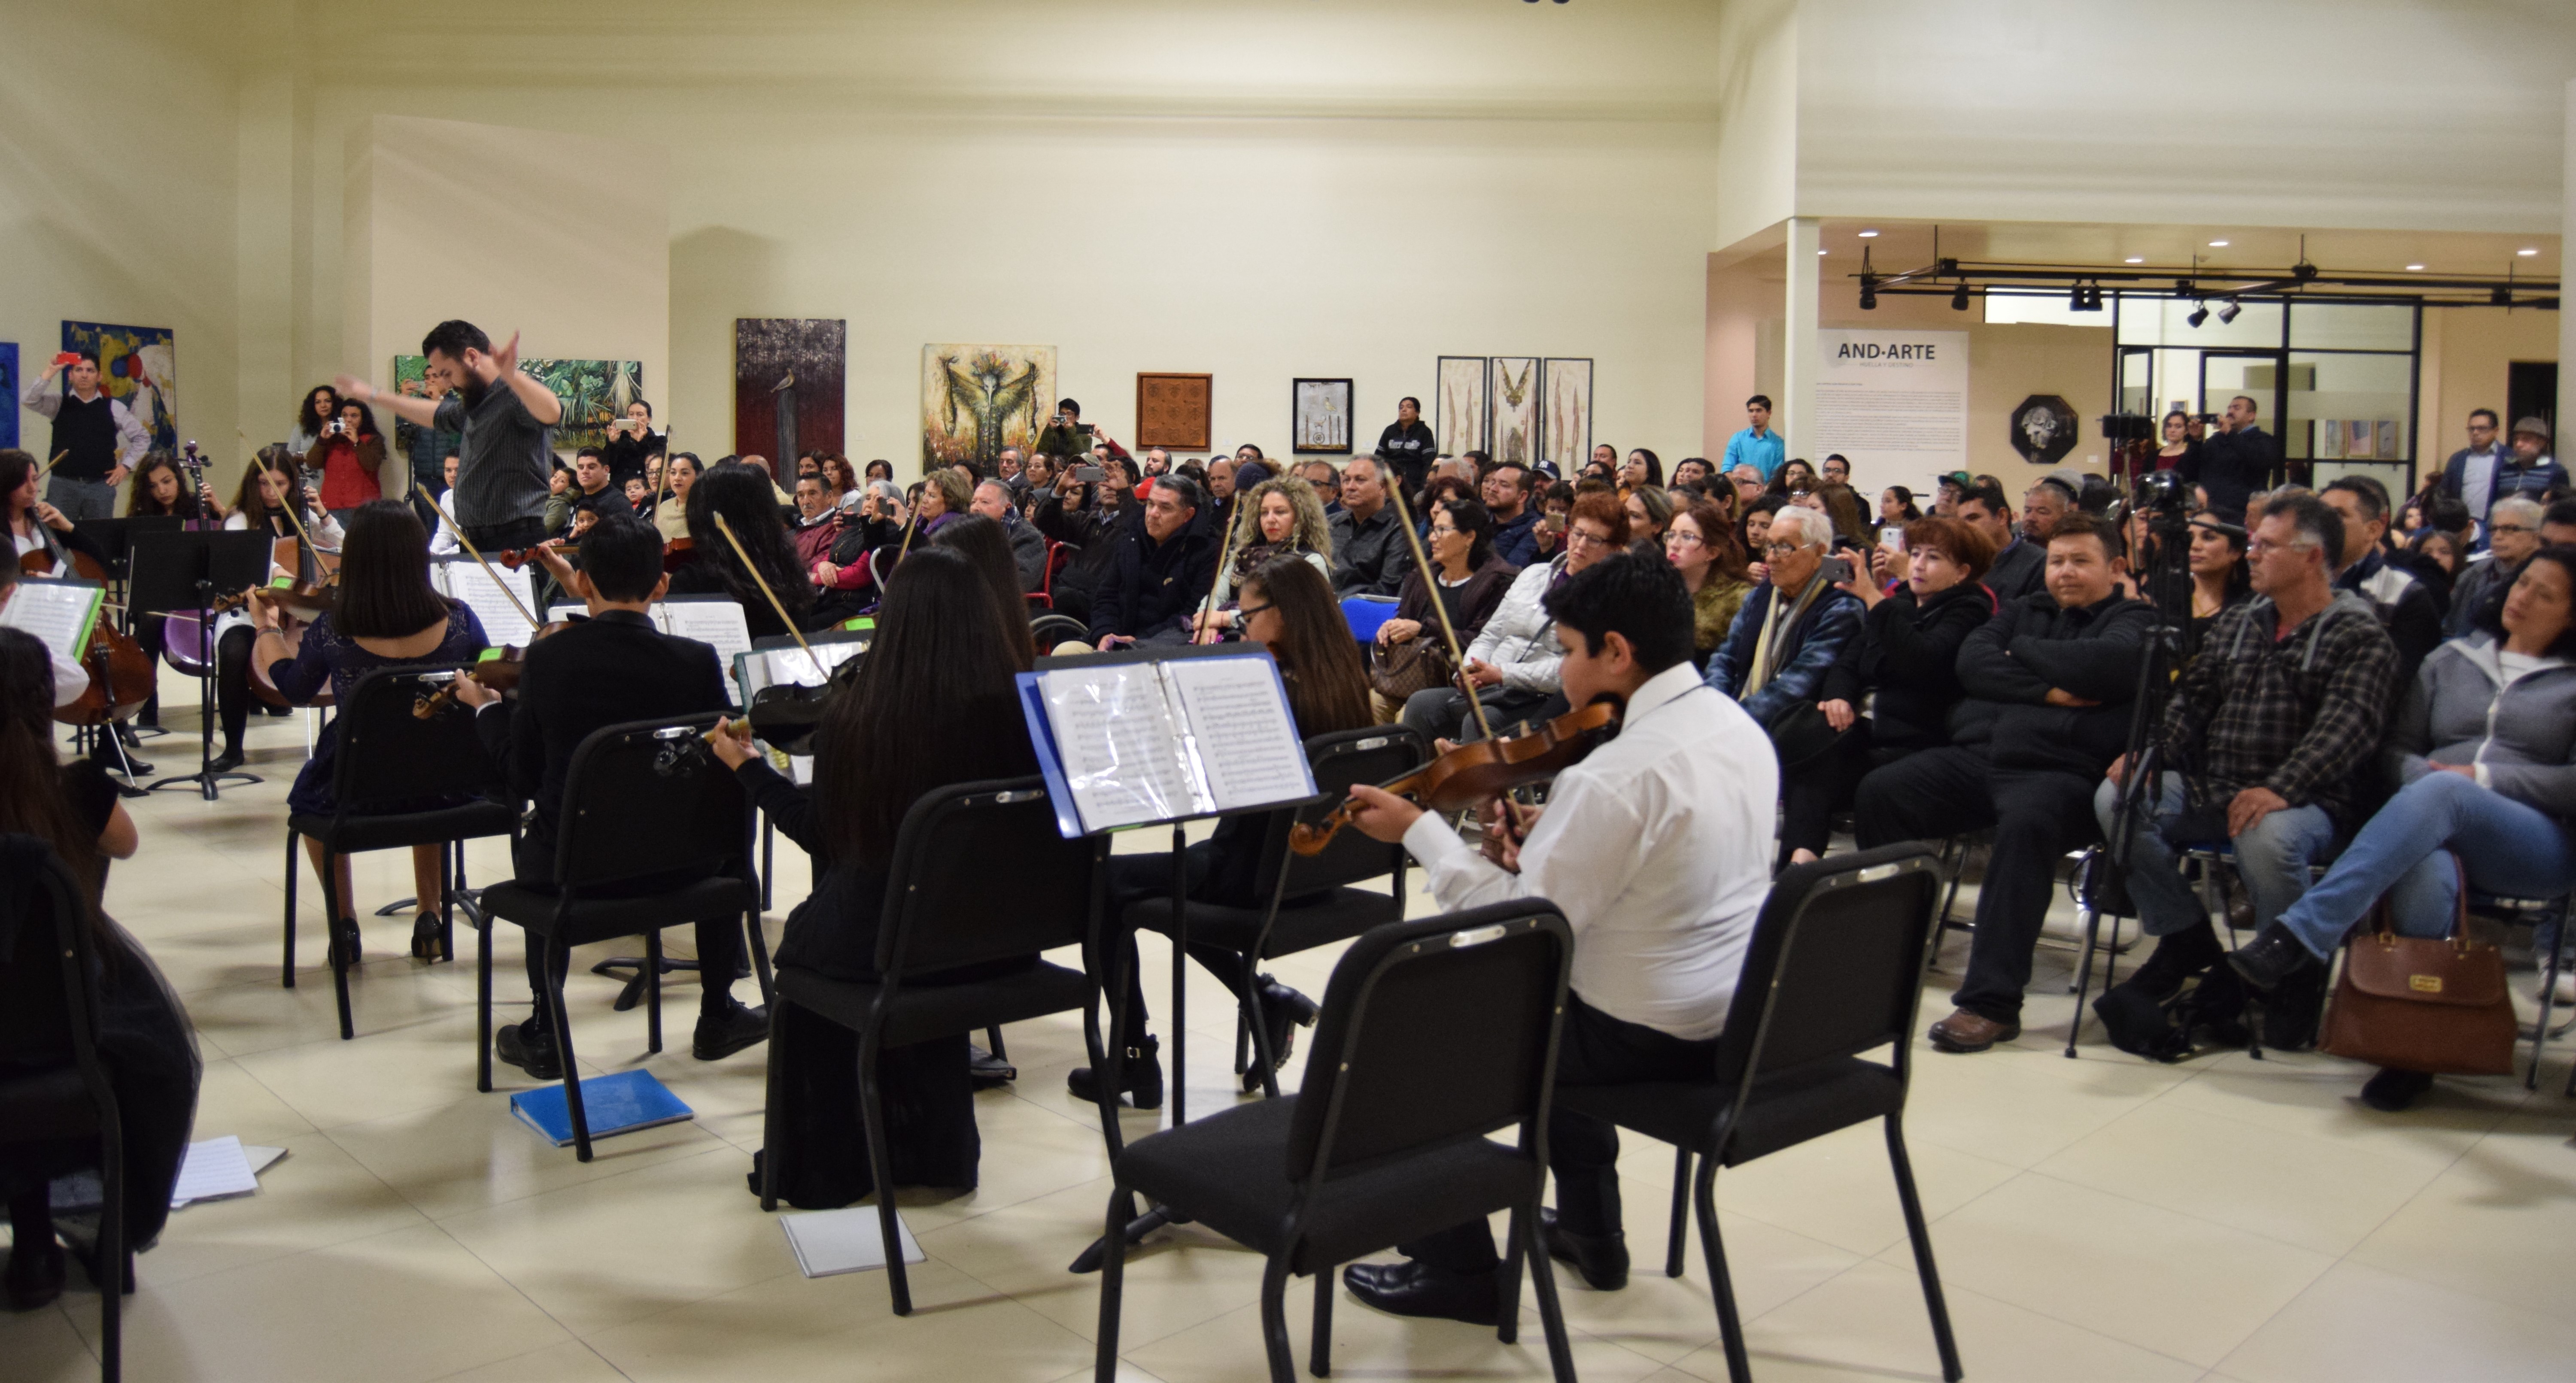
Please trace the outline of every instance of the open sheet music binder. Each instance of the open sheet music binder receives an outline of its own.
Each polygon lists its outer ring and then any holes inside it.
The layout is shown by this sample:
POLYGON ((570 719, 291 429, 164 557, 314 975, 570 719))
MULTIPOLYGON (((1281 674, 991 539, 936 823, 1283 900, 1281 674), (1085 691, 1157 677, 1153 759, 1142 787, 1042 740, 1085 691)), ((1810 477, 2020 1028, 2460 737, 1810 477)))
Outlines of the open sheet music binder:
POLYGON ((74 579, 24 578, 17 583, 14 593, 0 609, 0 626, 21 629, 45 643, 56 662, 74 666, 81 661, 102 610, 105 590, 100 584, 74 579))
POLYGON ((761 690, 780 685, 815 687, 824 685, 836 668, 867 650, 874 638, 873 624, 863 629, 838 628, 807 634, 803 646, 792 636, 769 636, 754 641, 752 648, 735 654, 732 660, 733 677, 742 694, 741 706, 748 707, 761 690))
POLYGON ((1036 671, 1016 677, 1024 712, 1062 833, 1067 839, 1133 827, 1215 816, 1306 801, 1318 795, 1276 665, 1266 654, 1221 647, 1193 647, 1041 659, 1036 671))
MULTIPOLYGON (((753 649, 742 604, 725 594, 667 596, 651 605, 647 617, 659 632, 709 644, 715 651, 734 708, 747 707, 747 694, 736 679, 737 656, 753 649)), ((585 605, 559 604, 548 608, 543 615, 550 622, 587 618, 585 605)), ((494 643, 507 642, 493 635, 494 643)))

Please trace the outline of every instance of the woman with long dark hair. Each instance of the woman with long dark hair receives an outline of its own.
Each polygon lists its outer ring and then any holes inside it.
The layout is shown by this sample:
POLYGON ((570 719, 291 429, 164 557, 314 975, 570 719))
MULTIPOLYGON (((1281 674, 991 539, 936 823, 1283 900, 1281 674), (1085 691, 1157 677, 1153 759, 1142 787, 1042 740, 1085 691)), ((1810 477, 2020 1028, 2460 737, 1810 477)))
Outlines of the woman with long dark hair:
POLYGON ((37 551, 53 553, 60 562, 69 552, 78 552, 104 562, 104 553, 85 535, 76 531, 72 521, 39 495, 38 463, 31 453, 13 448, 0 451, 0 513, 14 542, 13 559, 37 551))
POLYGON ((325 425, 325 435, 305 457, 306 469, 320 477, 322 506, 344 525, 357 506, 383 496, 379 477, 387 455, 387 444, 377 427, 371 408, 363 403, 350 399, 339 404, 336 417, 325 425))
MULTIPOLYGON (((290 702, 310 702, 327 684, 342 705, 360 676, 384 667, 454 667, 472 663, 488 641, 471 609, 440 596, 428 582, 428 534, 410 508, 398 501, 378 499, 357 508, 350 525, 335 608, 317 615, 296 647, 282 634, 279 606, 257 595, 250 601, 258 633, 253 659, 268 668, 270 680, 290 702)), ((333 790, 338 735, 325 733, 289 790, 288 805, 292 813, 327 817, 337 810, 333 790)), ((412 847, 415 896, 421 909, 415 920, 411 954, 424 959, 437 954, 437 901, 442 893, 441 846, 412 847)), ((338 894, 338 911, 351 930, 332 940, 356 959, 358 942, 348 860, 342 857, 335 876, 321 881, 338 894)), ((306 842, 317 876, 321 876, 323 851, 318 840, 306 842)))
MULTIPOLYGON (((875 640, 825 705, 815 736, 814 782, 809 796, 760 760, 745 737, 718 737, 715 752, 735 769, 751 796, 814 860, 815 891, 790 913, 777 952, 778 963, 853 982, 875 982, 878 927, 896 838, 905 812, 924 794, 951 784, 1026 777, 1038 771, 1012 681, 1018 669, 987 577, 969 557, 943 545, 918 548, 889 581, 875 640)), ((794 1149, 781 1160, 779 1196, 801 1209, 840 1208, 878 1189, 859 1124, 855 1034, 789 1005, 776 1018, 772 1117, 794 1149)), ((975 1125, 967 1036, 957 1035, 884 1050, 878 1070, 894 1184, 970 1189, 977 1184, 980 1144, 975 1125)), ((985 966, 909 984, 987 977, 999 967, 985 966)), ((757 1157, 749 1184, 758 1192, 762 1172, 757 1157)))
POLYGON ((331 385, 318 385, 308 392, 298 407, 294 426, 284 446, 298 457, 306 455, 323 438, 327 424, 339 416, 340 399, 331 385))
POLYGON ((686 507, 688 530, 697 558, 672 572, 671 595, 713 594, 730 596, 743 606, 748 629, 753 638, 785 635, 790 631, 769 598, 773 593, 791 621, 800 619, 813 604, 813 589, 798 560, 793 540, 775 503, 774 486, 767 473, 744 463, 722 463, 711 468, 689 488, 686 507), (731 542, 715 523, 720 513, 732 531, 731 542))
POLYGON ((1443 686, 1455 673, 1433 603, 1435 596, 1447 612, 1461 652, 1472 644, 1521 570, 1502 560, 1493 545, 1496 526, 1489 510, 1477 500, 1452 498, 1431 507, 1424 549, 1435 570, 1431 582, 1419 568, 1408 572, 1400 586, 1395 614, 1380 624, 1376 636, 1380 674, 1372 683, 1372 706, 1380 723, 1391 723, 1402 713, 1402 699, 1395 696, 1417 681, 1443 686), (1395 658, 1430 660, 1432 668, 1406 673, 1395 669, 1395 658), (1423 651, 1398 655, 1398 651, 1425 640, 1423 651))
MULTIPOLYGON (((34 838, 16 850, 0 849, 0 891, 18 895, 17 905, 0 909, 0 953, 44 954, 51 937, 12 937, 9 926, 22 916, 46 847, 62 860, 78 887, 77 905, 98 957, 98 1048, 117 1102, 126 1194, 125 1242, 149 1245, 162 1230, 192 1125, 201 1067, 183 1008, 139 944, 100 910, 107 860, 131 858, 140 839, 103 770, 90 760, 58 762, 53 743, 54 676, 44 643, 22 630, 0 627, 0 833, 34 838)), ((37 1310, 59 1297, 66 1280, 66 1257, 51 1210, 51 1182, 62 1175, 98 1166, 98 1145, 90 1138, 17 1142, 0 1147, 0 1196, 7 1204, 14 1238, 4 1278, 8 1306, 17 1311, 37 1310)), ((31 1037, 0 1022, 0 1079, 67 1069, 68 1051, 34 1046, 31 1037)), ((83 1256, 95 1282, 115 1280, 92 1252, 83 1256)))
POLYGON ((1663 470, 1659 457, 1652 450, 1640 448, 1631 451, 1618 472, 1617 483, 1622 493, 1633 493, 1638 487, 1650 485, 1661 488, 1663 484, 1663 470))
MULTIPOLYGON (((1364 667, 1329 581, 1297 555, 1277 557, 1246 579, 1239 609, 1247 642, 1261 647, 1276 661, 1301 738, 1366 727, 1374 722, 1364 667)), ((1184 851, 1184 871, 1191 900, 1244 908, 1261 907, 1254 885, 1271 819, 1265 814, 1222 818, 1207 839, 1184 851)), ((1192 943, 1188 954, 1242 999, 1255 985, 1274 1063, 1285 1065, 1297 1026, 1311 1025, 1319 1010, 1309 997, 1255 969, 1256 960, 1231 949, 1192 943)), ((1121 1069, 1123 1092, 1140 1108, 1159 1107, 1163 1090, 1157 1042, 1147 1031, 1148 1017, 1136 959, 1131 951, 1124 1020, 1132 1041, 1121 1069)), ((1116 856, 1110 863, 1110 904, 1117 911, 1142 898, 1166 895, 1172 880, 1172 857, 1164 853, 1116 856)), ((1094 1071, 1086 1065, 1069 1073, 1069 1090, 1084 1101, 1095 1099, 1094 1071)), ((1258 1088, 1260 1072, 1245 1075, 1245 1089, 1258 1088)))
POLYGON ((165 451, 153 451, 139 464, 129 482, 126 511, 128 517, 177 517, 190 522, 191 527, 222 520, 225 512, 209 485, 201 484, 192 489, 177 460, 165 451))
POLYGON ((932 546, 956 551, 972 562, 991 588, 1004 636, 1019 671, 1032 670, 1036 655, 1027 599, 1020 586, 1017 565, 1000 523, 981 514, 967 513, 944 527, 932 541, 932 546))
POLYGON ((1753 584, 1747 566, 1747 558, 1724 511, 1711 500, 1700 500, 1676 512, 1664 532, 1662 554, 1680 572, 1692 597, 1694 614, 1693 663, 1704 672, 1707 658, 1724 639, 1753 584))
POLYGON ((689 526, 687 497, 705 470, 696 454, 684 451, 670 454, 666 459, 646 514, 668 544, 683 538, 694 538, 689 526))

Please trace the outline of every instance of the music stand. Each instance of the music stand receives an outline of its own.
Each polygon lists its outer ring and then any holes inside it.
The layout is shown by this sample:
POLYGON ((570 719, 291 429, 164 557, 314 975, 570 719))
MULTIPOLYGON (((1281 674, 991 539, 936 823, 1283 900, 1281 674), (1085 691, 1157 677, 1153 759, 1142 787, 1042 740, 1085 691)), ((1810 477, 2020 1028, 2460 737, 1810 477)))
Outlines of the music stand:
MULTIPOLYGON (((111 599, 121 598, 119 588, 130 584, 130 538, 137 533, 178 532, 187 521, 176 515, 148 515, 74 521, 75 531, 95 544, 104 556, 102 566, 112 591, 111 599)), ((155 725, 126 727, 139 738, 147 734, 153 738, 167 733, 156 721, 155 725)), ((122 612, 121 628, 130 635, 136 631, 137 617, 129 607, 122 612)))
MULTIPOLYGON (((203 627, 211 627, 210 607, 217 590, 229 593, 262 584, 269 569, 272 542, 266 534, 253 531, 160 531, 130 530, 131 556, 127 603, 130 613, 173 613, 194 611, 203 627)), ((217 774, 212 768, 215 714, 212 667, 201 682, 201 768, 197 773, 163 778, 148 785, 149 791, 180 783, 197 783, 205 800, 216 800, 219 781, 261 782, 257 776, 238 772, 217 774)))

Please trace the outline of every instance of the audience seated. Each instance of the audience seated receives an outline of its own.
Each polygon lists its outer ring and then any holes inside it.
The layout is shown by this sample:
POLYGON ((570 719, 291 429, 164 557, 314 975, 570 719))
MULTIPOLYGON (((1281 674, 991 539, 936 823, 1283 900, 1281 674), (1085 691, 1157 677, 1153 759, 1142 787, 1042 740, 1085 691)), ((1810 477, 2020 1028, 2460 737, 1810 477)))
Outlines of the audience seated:
POLYGON ((2457 638, 2477 628, 2485 606, 2514 584, 2524 564, 2542 545, 2541 527, 2547 511, 2537 502, 2519 495, 2497 501, 2489 514, 2487 551, 2477 555, 2455 580, 2453 600, 2444 625, 2446 635, 2457 638))
POLYGON ((2430 590, 2407 571, 2389 562, 2384 544, 2388 526, 2388 496, 2378 481, 2362 476, 2344 476, 2327 484, 2318 497, 2341 516, 2343 523, 2342 559, 2334 574, 2334 588, 2356 594, 2367 602, 2396 647, 2397 663, 2392 689, 2411 685, 2415 669, 2442 639, 2443 609, 2430 590))
POLYGON ((2009 605, 2044 589, 2047 538, 2016 531, 2012 512, 1999 486, 1979 484, 1963 489, 1956 506, 1956 516, 1980 530, 1995 546, 1996 554, 1984 581, 2000 603, 2009 605))
POLYGON ((1526 567, 1539 558, 1536 530, 1540 516, 1532 471, 1516 462, 1503 462, 1492 467, 1481 480, 1482 505, 1492 516, 1495 526, 1491 545, 1502 561, 1516 569, 1526 567))
POLYGON ((1018 570, 1000 522, 980 513, 969 513, 944 526, 929 546, 956 551, 967 558, 986 581, 1002 623, 1002 636, 1019 671, 1031 670, 1036 656, 1028 604, 1019 584, 1018 570))
MULTIPOLYGON (((1506 562, 1493 545, 1494 521, 1483 505, 1468 499, 1451 499, 1432 507, 1425 547, 1436 571, 1437 599, 1445 606, 1461 652, 1474 644, 1521 570, 1506 562)), ((1455 677, 1450 652, 1433 607, 1433 583, 1418 568, 1407 573, 1394 616, 1381 623, 1375 637, 1378 658, 1371 676, 1371 701, 1381 723, 1397 720, 1411 695, 1427 686, 1439 687, 1455 677)))
POLYGON ((1037 504, 1031 520, 1043 536, 1079 549, 1052 587, 1054 609, 1073 618, 1089 621, 1114 580, 1122 536, 1142 528, 1144 501, 1134 493, 1133 475, 1124 459, 1113 458, 1101 466, 1103 481, 1088 484, 1078 479, 1080 465, 1068 464, 1054 469, 1055 484, 1037 504))
POLYGON ((2112 526, 2088 515, 2068 515, 2047 544, 2046 590, 2003 604, 1996 616, 1968 637, 1956 666, 1965 697, 1952 718, 1950 745, 1914 753, 1863 778, 1855 796, 1855 830, 1861 849, 1909 839, 1938 839, 1991 826, 1995 839, 1978 899, 1969 965, 1952 1014, 1931 1026, 1931 1040, 1944 1052, 1977 1052, 2019 1036, 2022 995, 2060 862, 2067 852, 2097 835, 2089 803, 2104 771, 2123 748, 2153 610, 2118 593, 2124 564, 2112 526))
POLYGON ((1047 537, 1021 516, 1013 500, 1013 491, 1007 482, 997 479, 981 481, 975 488, 970 511, 997 522, 1009 546, 1021 593, 1037 591, 1043 582, 1048 553, 1047 537))
POLYGON ((1331 516, 1329 529, 1333 585, 1338 595, 1395 595, 1411 562, 1385 487, 1386 470, 1380 457, 1361 455, 1344 466, 1341 478, 1341 512, 1331 516))
MULTIPOLYGON (((1562 649, 1543 603, 1549 590, 1627 545, 1627 517, 1619 499, 1606 487, 1576 498, 1564 540, 1565 554, 1546 564, 1526 568, 1515 578, 1491 617, 1465 650, 1466 665, 1459 675, 1485 709, 1486 719, 1501 733, 1505 724, 1552 719, 1567 707, 1558 684, 1562 649)), ((1464 690, 1435 686, 1417 693, 1407 701, 1401 719, 1430 740, 1466 741, 1483 735, 1464 690)))
POLYGON ((1830 520, 1821 511, 1793 505, 1773 514, 1764 551, 1768 567, 1767 579, 1748 594, 1725 639, 1707 662, 1706 685, 1740 702, 1755 721, 1771 729, 1796 706, 1816 700, 1825 672, 1863 622, 1861 600, 1819 578, 1834 536, 1830 520))
POLYGON ((1692 598, 1694 620, 1692 661, 1695 670, 1704 672, 1709 658, 1727 633, 1755 585, 1748 575, 1746 556, 1720 504, 1702 498, 1676 511, 1664 534, 1664 556, 1681 574, 1692 598))
POLYGON ((1264 479, 1245 493, 1245 502, 1232 507, 1237 516, 1228 543, 1233 557, 1216 575, 1213 611, 1208 614, 1206 624, 1220 630, 1239 628, 1237 589, 1250 575, 1276 557, 1287 556, 1304 559, 1329 581, 1331 573, 1331 538, 1320 498, 1305 481, 1291 476, 1264 479))
MULTIPOLYGON (((2160 939, 2153 957, 2097 1003, 2116 1045, 2150 1055, 2168 1049, 2164 1005, 2222 952, 2205 907, 2179 868, 2183 849, 2232 841, 2237 876, 2250 896, 2257 927, 2267 926, 2307 890, 2312 865, 2324 864, 2368 810, 2374 754, 2397 682, 2398 653, 2366 599, 2330 580, 2348 543, 2369 533, 2346 526, 2337 510, 2305 492, 2274 497, 2260 509, 2252 549, 2252 597, 2219 618, 2173 688, 2154 742, 2162 768, 2129 822, 2128 892, 2145 933, 2160 939)), ((2094 802, 2104 833, 2114 829, 2116 802, 2132 766, 2125 757, 2114 763, 2094 802)), ((2285 1034, 2313 1033, 2316 993, 2282 1012, 2285 1034)))
POLYGON ((790 621, 801 623, 814 602, 814 591, 798 561, 795 545, 775 504, 775 484, 763 469, 740 463, 724 463, 711 467, 690 490, 686 507, 695 558, 678 566, 671 574, 668 592, 673 595, 721 595, 741 604, 752 638, 787 635, 790 621), (720 513, 731 528, 730 539, 715 523, 720 513))
POLYGON ((1917 519, 1905 526, 1905 580, 1887 594, 1871 578, 1858 574, 1841 588, 1867 606, 1858 629, 1835 657, 1816 692, 1819 709, 1837 737, 1823 754, 1784 773, 1784 814, 1776 868, 1819 858, 1829 842, 1831 813, 1848 805, 1864 776, 1917 751, 1948 744, 1950 716, 1963 694, 1956 669, 1960 647, 1996 613, 1993 596, 1979 583, 1993 552, 1982 532, 1957 519, 1917 519))
MULTIPOLYGON (((2384 896, 2396 931, 2417 938, 2448 935, 2463 874, 2472 889, 2519 898, 2552 898, 2576 886, 2576 635, 2576 546, 2552 546, 2522 560, 2513 584, 2469 637, 2445 644, 2427 658, 2390 728, 2385 749, 2388 770, 2402 786, 2367 822, 2320 881, 2227 961, 2248 984, 2269 992, 2305 973, 2320 973, 2338 944, 2384 896)), ((2384 1069, 2363 1088, 2362 1099, 2381 1110, 2401 1110, 2431 1087, 2429 1074, 2384 1069)))
POLYGON ((1144 641, 1179 642, 1188 639, 1191 622, 1209 592, 1219 558, 1216 534, 1201 512, 1205 500, 1197 485, 1184 476, 1172 475, 1155 480, 1143 507, 1141 522, 1132 529, 1121 526, 1110 536, 1115 559, 1104 583, 1095 589, 1088 630, 1096 648, 1103 651, 1144 641))

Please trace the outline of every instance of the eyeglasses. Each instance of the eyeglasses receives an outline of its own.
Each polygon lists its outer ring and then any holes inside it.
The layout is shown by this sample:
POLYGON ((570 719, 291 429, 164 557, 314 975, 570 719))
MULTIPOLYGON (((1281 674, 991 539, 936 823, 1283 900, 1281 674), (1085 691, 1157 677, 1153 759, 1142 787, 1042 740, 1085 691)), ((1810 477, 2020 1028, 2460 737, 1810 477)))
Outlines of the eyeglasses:
POLYGON ((2496 522, 2490 524, 2491 534, 2529 534, 2538 531, 2533 527, 2525 525, 2496 522))
POLYGON ((1766 543, 1762 549, 1767 556, 1780 556, 1793 554, 1811 547, 1822 546, 1818 544, 1773 543, 1766 543))
POLYGON ((1256 605, 1243 605, 1238 607, 1237 614, 1239 622, 1247 623, 1255 615, 1275 609, 1275 602, 1256 605))
POLYGON ((1581 529, 1571 529, 1566 533, 1565 542, 1570 547, 1580 546, 1587 547, 1607 547, 1611 545, 1610 540, 1581 529))
POLYGON ((2299 541, 2287 544, 2273 544, 2257 538, 2249 541, 2246 550, 2249 557, 2258 558, 2272 553, 2293 551, 2316 546, 2313 541, 2299 541))
POLYGON ((1667 533, 1665 539, 1667 547, 1695 546, 1704 545, 1704 540, 1699 534, 1674 530, 1667 533))

